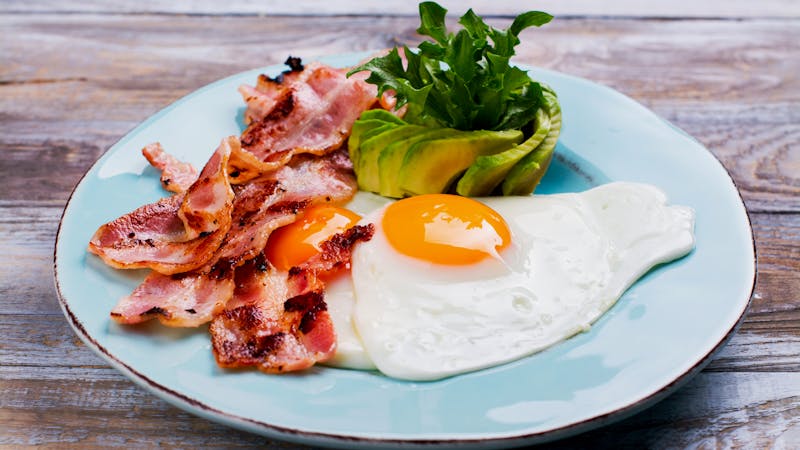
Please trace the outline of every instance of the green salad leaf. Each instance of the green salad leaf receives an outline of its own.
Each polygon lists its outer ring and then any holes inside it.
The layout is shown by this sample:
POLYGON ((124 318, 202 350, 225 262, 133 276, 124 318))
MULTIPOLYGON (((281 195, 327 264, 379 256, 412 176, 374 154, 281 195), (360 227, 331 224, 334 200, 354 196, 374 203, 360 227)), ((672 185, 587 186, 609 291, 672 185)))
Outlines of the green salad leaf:
POLYGON ((458 20, 463 28, 454 33, 448 32, 445 22, 446 9, 434 2, 424 2, 419 5, 420 25, 417 32, 432 39, 424 41, 414 51, 403 45, 403 52, 407 62, 405 66, 396 47, 384 56, 374 58, 350 71, 348 75, 365 70, 372 72, 366 81, 377 86, 380 94, 389 89, 396 91, 397 108, 408 105, 404 119, 409 123, 434 127, 443 127, 464 130, 495 130, 518 129, 530 122, 543 102, 542 87, 524 71, 510 64, 521 31, 532 26, 540 26, 549 22, 553 17, 545 12, 531 11, 518 15, 508 29, 501 30, 491 27, 470 9, 458 20))

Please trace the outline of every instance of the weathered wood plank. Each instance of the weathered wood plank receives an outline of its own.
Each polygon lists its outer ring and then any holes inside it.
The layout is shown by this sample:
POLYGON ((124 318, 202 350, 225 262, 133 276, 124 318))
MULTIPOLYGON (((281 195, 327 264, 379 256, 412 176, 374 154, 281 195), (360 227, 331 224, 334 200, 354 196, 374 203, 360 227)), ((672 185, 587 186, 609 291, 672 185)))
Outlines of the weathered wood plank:
POLYGON ((63 206, 59 204, 38 207, 29 203, 25 206, 12 207, 0 205, 0 273, 0 314, 60 314, 54 286, 52 265, 55 236, 63 206))
MULTIPOLYGON (((0 421, 4 426, 0 445, 20 446, 46 445, 62 448, 133 447, 160 445, 170 447, 193 448, 199 447, 252 448, 265 445, 268 440, 218 425, 175 409, 124 379, 89 374, 83 369, 61 370, 64 379, 32 380, 0 365, 0 421), (79 378, 89 375, 89 381, 79 378)), ((691 448, 714 448, 736 446, 751 448, 764 448, 795 443, 800 426, 800 373, 713 373, 703 372, 676 393, 642 413, 611 426, 552 444, 552 448, 691 448)), ((302 448, 297 446, 269 441, 270 448, 302 448)))
MULTIPOLYGON (((10 60, 0 68, 0 78, 5 86, 92 81, 105 87, 118 89, 112 101, 127 94, 146 95, 153 90, 162 91, 173 88, 189 92, 213 80, 245 69, 282 62, 289 53, 309 58, 322 55, 383 48, 398 43, 418 43, 415 19, 384 17, 349 17, 346 29, 333 19, 301 17, 174 17, 67 15, 2 15, 0 23, 18 38, 1 42, 0 47, 10 60)), ((542 29, 524 30, 517 61, 559 70, 608 84, 638 99, 660 98, 673 101, 716 102, 724 100, 762 105, 782 101, 798 101, 800 81, 793 75, 799 63, 787 57, 799 48, 800 23, 789 21, 749 20, 745 34, 739 22, 705 20, 689 21, 625 20, 564 20, 555 21, 542 29)), ((72 100, 92 104, 100 98, 73 90, 72 100)), ((94 113, 90 109, 76 108, 79 116, 94 113)), ((508 25, 508 20, 492 20, 495 25, 508 25)), ((30 105, 44 110, 46 105, 30 105)))
POLYGON ((779 373, 763 374, 741 373, 736 374, 703 372, 686 386, 662 402, 640 414, 618 424, 557 443, 554 448, 641 448, 663 449, 686 448, 796 448, 800 430, 800 373, 779 373))
MULTIPOLYGON (((143 448, 157 446, 172 448, 249 448, 262 446, 268 441, 264 438, 235 430, 199 418, 174 408, 122 378, 82 380, 76 377, 82 372, 78 371, 72 377, 54 381, 5 378, 0 385, 0 421, 3 425, 3 431, 0 435, 0 445, 63 448, 143 448)), ((290 444, 269 442, 275 448, 299 448, 290 444)))
MULTIPOLYGON (((400 0, 385 0, 378 2, 367 0, 328 1, 316 0, 302 0, 290 2, 271 0, 262 1, 238 0, 221 3, 210 0, 202 0, 189 3, 152 0, 115 4, 94 0, 47 1, 27 2, 20 0, 6 0, 0 7, 0 12, 25 12, 114 13, 200 14, 219 15, 238 14, 283 15, 417 15, 417 2, 400 0)), ((625 17, 662 17, 673 18, 720 17, 729 18, 752 17, 800 17, 800 6, 790 0, 764 0, 756 3, 746 0, 710 1, 698 2, 689 0, 645 2, 634 0, 615 0, 600 2, 589 0, 562 0, 538 4, 528 4, 513 0, 439 0, 440 4, 457 14, 471 8, 483 15, 513 15, 530 8, 540 8, 557 15, 591 15, 625 17)))

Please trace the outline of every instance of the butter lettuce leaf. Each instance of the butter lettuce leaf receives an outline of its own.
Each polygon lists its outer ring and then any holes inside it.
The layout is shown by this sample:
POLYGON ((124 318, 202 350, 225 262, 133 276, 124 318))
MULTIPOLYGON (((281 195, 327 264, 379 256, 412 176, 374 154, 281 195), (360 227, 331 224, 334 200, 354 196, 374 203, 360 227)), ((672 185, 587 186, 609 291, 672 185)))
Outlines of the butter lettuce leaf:
POLYGON ((524 71, 510 64, 510 59, 515 53, 514 48, 520 43, 519 34, 526 28, 544 25, 552 20, 552 15, 538 11, 531 11, 518 15, 507 29, 496 29, 486 24, 483 19, 470 9, 458 20, 462 28, 453 33, 447 30, 445 19, 447 10, 434 2, 424 2, 419 5, 420 25, 416 32, 432 39, 422 42, 416 49, 402 48, 405 64, 396 47, 385 55, 377 57, 351 70, 348 75, 365 70, 372 72, 366 81, 377 86, 380 94, 393 89, 397 98, 396 109, 408 104, 405 121, 414 124, 469 130, 485 129, 490 130, 518 129, 532 120, 543 101, 541 86, 524 71))

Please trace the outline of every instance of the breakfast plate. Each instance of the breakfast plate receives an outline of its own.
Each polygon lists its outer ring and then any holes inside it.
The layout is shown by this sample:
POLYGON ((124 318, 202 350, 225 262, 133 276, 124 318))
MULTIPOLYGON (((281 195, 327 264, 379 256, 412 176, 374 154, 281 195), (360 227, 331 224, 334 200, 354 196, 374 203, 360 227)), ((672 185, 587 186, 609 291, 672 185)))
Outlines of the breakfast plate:
MULTIPOLYGON (((536 194, 576 192, 611 181, 645 182, 663 189, 672 204, 687 205, 696 211, 696 248, 682 259, 654 268, 631 287, 618 302, 587 331, 535 355, 500 366, 427 383, 394 380, 376 372, 317 367, 299 374, 267 375, 254 371, 229 371, 216 367, 206 329, 170 329, 157 324, 132 327, 119 326, 108 315, 119 298, 129 294, 145 276, 145 271, 116 271, 86 252, 86 244, 99 225, 163 196, 157 174, 140 155, 142 146, 158 140, 172 154, 201 168, 222 137, 241 133, 244 106, 236 89, 241 83, 253 83, 259 73, 278 74, 283 67, 274 66, 237 74, 206 86, 165 108, 128 133, 92 166, 74 190, 61 219, 55 250, 55 280, 62 308, 74 330, 88 346, 133 381, 172 404, 203 417, 255 433, 301 443, 343 447, 473 446, 487 448, 542 442, 574 434, 629 416, 668 395, 701 369, 734 332, 748 306, 755 279, 755 255, 750 224, 740 195, 723 166, 698 142, 631 99, 607 87, 553 71, 532 69, 533 78, 549 83, 559 95, 565 121, 554 160, 536 194)), ((365 54, 351 54, 320 59, 330 65, 343 66, 357 63, 365 54)))

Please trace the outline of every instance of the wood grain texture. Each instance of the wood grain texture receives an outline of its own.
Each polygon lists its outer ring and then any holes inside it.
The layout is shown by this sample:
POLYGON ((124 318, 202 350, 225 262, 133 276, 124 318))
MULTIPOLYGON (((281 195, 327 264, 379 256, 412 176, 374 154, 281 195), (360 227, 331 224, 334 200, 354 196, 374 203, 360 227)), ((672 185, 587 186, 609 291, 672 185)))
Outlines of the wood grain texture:
MULTIPOLYGON (((57 11, 67 13, 106 13, 224 15, 368 15, 396 15, 417 16, 417 2, 402 0, 348 0, 344 1, 300 0, 289 2, 278 0, 237 0, 222 2, 211 0, 197 0, 190 2, 173 2, 161 0, 143 0, 121 4, 92 0, 42 0, 35 2, 27 2, 23 0, 7 0, 0 5, 0 12, 24 13, 57 11)), ((601 2, 590 0, 568 0, 529 2, 514 0, 438 0, 440 4, 451 10, 454 15, 471 7, 484 16, 516 15, 527 9, 538 8, 559 16, 645 17, 688 18, 708 17, 717 18, 757 18, 772 17, 777 18, 800 17, 800 4, 791 0, 762 0, 758 2, 747 0, 705 1, 679 0, 675 1, 657 0, 646 2, 634 0, 608 0, 601 2)))
MULTIPOLYGON (((183 412, 135 386, 84 346, 61 315, 52 280, 53 243, 61 212, 71 189, 96 158, 135 125, 182 96, 214 80, 250 68, 280 63, 289 53, 306 57, 372 49, 418 41, 415 19, 406 16, 409 2, 385 2, 394 16, 319 17, 323 15, 351 14, 357 2, 253 2, 249 1, 173 3, 153 0, 119 5, 91 1, 29 2, 10 0, 0 4, 0 60, 0 176, 4 181, 0 194, 0 447, 113 448, 173 447, 178 448, 304 448, 233 430, 183 412), (259 17, 259 13, 299 15, 313 9, 317 17, 259 17)), ((800 25, 796 2, 773 0, 765 2, 688 2, 677 18, 675 3, 650 3, 623 1, 594 3, 561 0, 556 7, 574 16, 525 33, 517 61, 562 71, 609 85, 639 101, 700 140, 722 161, 740 188, 752 220, 760 262, 753 303, 739 332, 699 376, 661 403, 622 422, 550 445, 554 448, 800 448, 800 136, 800 25), (696 20, 697 17, 732 17, 738 20, 696 20)), ((501 16, 509 14, 514 2, 474 2, 478 10, 501 16)))

